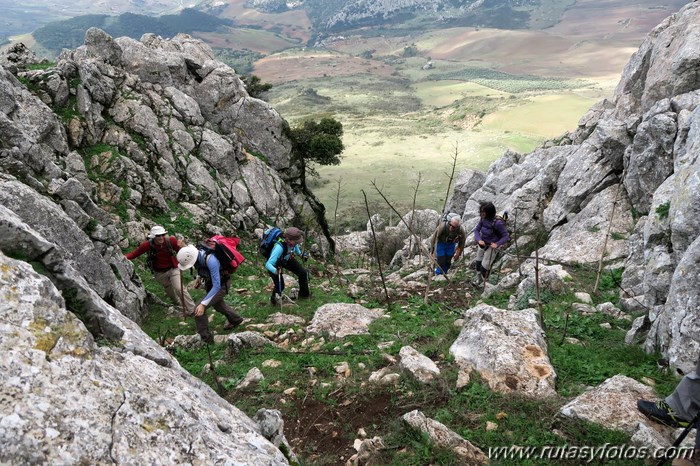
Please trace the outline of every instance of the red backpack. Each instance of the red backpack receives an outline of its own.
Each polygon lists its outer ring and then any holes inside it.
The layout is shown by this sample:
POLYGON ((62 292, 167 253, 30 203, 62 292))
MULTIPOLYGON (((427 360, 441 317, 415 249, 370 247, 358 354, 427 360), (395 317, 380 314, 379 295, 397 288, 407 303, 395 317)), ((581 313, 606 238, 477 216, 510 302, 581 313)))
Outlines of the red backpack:
POLYGON ((233 273, 241 263, 245 261, 244 255, 237 251, 237 247, 240 242, 240 238, 236 237, 227 237, 219 235, 215 235, 204 242, 201 247, 207 255, 213 252, 219 261, 221 265, 222 270, 229 273, 233 273))

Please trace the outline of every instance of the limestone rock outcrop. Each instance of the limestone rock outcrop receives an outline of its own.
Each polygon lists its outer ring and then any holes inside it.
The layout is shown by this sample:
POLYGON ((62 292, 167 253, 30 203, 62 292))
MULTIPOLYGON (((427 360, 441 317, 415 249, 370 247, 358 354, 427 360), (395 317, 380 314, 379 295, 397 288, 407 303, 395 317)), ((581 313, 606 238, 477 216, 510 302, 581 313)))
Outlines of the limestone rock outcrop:
POLYGON ((285 456, 258 433, 256 424, 180 368, 176 361, 137 327, 147 311, 146 293, 132 263, 125 259, 121 249, 143 240, 147 229, 159 223, 169 230, 233 234, 239 229, 263 224, 261 218, 274 218, 285 223, 310 212, 323 213, 317 200, 305 189, 300 163, 292 157, 287 124, 268 103, 250 97, 234 70, 215 59, 210 47, 184 34, 167 40, 147 33, 139 40, 115 38, 96 28, 87 31, 84 46, 62 52, 56 63, 37 70, 26 65, 37 61, 26 49, 13 46, 0 68, 0 240, 3 297, 0 345, 4 350, 0 381, 0 463, 88 464, 157 462, 164 457, 177 464, 232 462, 242 464, 288 464, 285 456), (32 264, 45 278, 37 277, 27 264, 32 264))
POLYGON ((504 393, 515 392, 535 397, 548 397, 556 395, 555 388, 556 375, 547 355, 547 345, 534 308, 517 311, 507 311, 484 304, 480 304, 465 312, 463 326, 459 336, 449 349, 460 369, 458 387, 467 384, 472 372, 478 372, 483 380, 494 390, 504 393))
POLYGON ((0 464, 127 464, 162 463, 164 459, 173 464, 215 464, 223 461, 251 465, 288 465, 285 455, 261 434, 259 426, 239 410, 222 399, 209 387, 188 373, 174 360, 136 327, 131 330, 169 362, 160 365, 133 352, 120 352, 108 345, 99 345, 77 317, 66 309, 63 297, 50 280, 38 274, 26 262, 12 259, 0 253, 0 291, 3 301, 0 311, 0 347, 2 351, 0 391, 0 464))
MULTIPOLYGON (((700 349, 700 311, 698 274, 689 271, 697 267, 700 236, 700 82, 700 4, 696 0, 670 16, 652 31, 629 61, 612 98, 595 105, 580 121, 576 130, 525 155, 508 152, 490 166, 483 183, 464 203, 462 214, 468 229, 477 224, 479 202, 492 201, 500 211, 508 210, 522 248, 538 236, 546 235, 548 242, 539 252, 540 258, 573 264, 595 264, 602 256, 608 268, 624 266, 621 301, 625 311, 645 311, 649 329, 644 347, 649 351, 660 350, 672 364, 685 372, 693 369, 700 349)), ((462 192, 455 190, 453 198, 458 199, 462 192)))

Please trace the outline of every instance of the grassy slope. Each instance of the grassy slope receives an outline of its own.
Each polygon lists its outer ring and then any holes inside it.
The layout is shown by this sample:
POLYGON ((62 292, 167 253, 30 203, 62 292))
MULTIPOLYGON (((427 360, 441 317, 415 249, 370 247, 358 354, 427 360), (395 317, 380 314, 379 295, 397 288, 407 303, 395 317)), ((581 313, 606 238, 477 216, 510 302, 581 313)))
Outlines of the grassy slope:
MULTIPOLYGON (((491 76, 491 71, 505 55, 512 57, 516 46, 529 37, 541 38, 542 33, 503 33, 495 44, 495 31, 476 31, 459 28, 454 30, 430 31, 403 38, 389 37, 350 38, 346 41, 333 42, 329 51, 290 50, 270 56, 256 63, 254 73, 275 86, 268 96, 270 102, 289 120, 330 115, 341 121, 345 128, 344 140, 346 147, 342 164, 336 167, 319 167, 320 181, 313 189, 329 209, 334 209, 338 178, 345 187, 345 196, 340 208, 345 220, 341 227, 354 227, 363 223, 361 188, 371 192, 370 180, 376 180, 386 188, 386 194, 404 209, 409 205, 419 172, 423 180, 417 198, 419 207, 442 208, 453 153, 459 147, 458 168, 484 169, 507 149, 528 153, 542 141, 574 128, 582 114, 597 100, 611 91, 610 83, 587 80, 560 78, 556 81, 530 74, 533 66, 512 67, 504 74, 491 76), (301 88, 312 88, 325 99, 313 101, 298 95, 301 88), (401 53, 408 45, 415 45, 422 56, 403 58, 401 53), (429 71, 420 69, 430 57, 435 67, 429 71), (372 58, 359 58, 366 51, 372 51, 372 58), (531 76, 525 81, 518 77, 524 73, 531 76), (482 53, 482 49, 496 50, 490 54, 482 53), (473 36, 483 33, 483 40, 473 36)), ((517 62, 527 63, 532 61, 529 51, 517 62)))
MULTIPOLYGON (((405 413, 417 408, 443 423, 484 450, 501 445, 621 445, 630 442, 626 435, 558 416, 558 409, 572 397, 616 374, 656 381, 659 394, 668 393, 676 383, 672 376, 659 372, 655 355, 646 355, 638 346, 627 347, 623 342, 628 323, 604 315, 584 316, 571 311, 569 304, 575 300, 570 290, 558 295, 544 294, 543 299, 550 359, 557 374, 557 397, 545 401, 495 393, 476 377, 463 389, 455 389, 458 369, 448 352, 459 331, 453 321, 478 301, 465 283, 470 277, 463 267, 456 268, 452 284, 434 284, 443 289, 442 298, 426 305, 420 296, 400 300, 389 306, 381 302, 381 297, 365 290, 366 307, 383 307, 389 317, 373 322, 370 335, 348 337, 341 341, 316 340, 308 346, 300 343, 307 338, 300 325, 294 327, 298 334, 285 349, 246 350, 231 360, 224 359, 224 345, 211 346, 219 383, 203 368, 210 362, 206 348, 195 351, 176 350, 175 355, 186 370, 203 379, 235 405, 252 416, 260 408, 281 409, 285 420, 285 433, 304 465, 343 465, 353 452, 352 445, 360 427, 371 437, 381 435, 389 448, 381 453, 380 465, 460 464, 452 453, 430 445, 426 439, 406 429, 398 420, 405 413), (368 375, 388 365, 381 352, 396 356, 404 345, 410 345, 437 362, 442 372, 437 381, 425 387, 404 376, 396 387, 368 387, 368 375), (240 392, 234 388, 252 367, 260 368, 266 378, 256 387, 240 392), (346 361, 351 372, 340 377, 334 368, 346 361), (275 369, 263 363, 270 359, 283 363, 275 369), (486 430, 487 421, 498 424, 496 431, 486 430), (563 336, 577 338, 581 344, 565 342, 563 336), (376 345, 388 342, 386 349, 380 352, 376 345), (611 323, 612 329, 600 328, 601 323, 611 323)), ((268 305, 268 280, 260 260, 252 251, 255 241, 244 238, 243 249, 248 259, 234 277, 227 301, 248 320, 245 325, 261 324, 280 308, 268 305)), ((312 260, 307 264, 313 275, 311 300, 281 311, 304 317, 308 322, 317 308, 328 302, 353 302, 345 295, 346 289, 322 262, 312 260)), ((142 326, 156 341, 167 342, 178 334, 195 332, 191 319, 184 322, 155 306, 142 326)), ((568 269, 572 275, 571 290, 591 290, 595 274, 594 268, 576 267, 568 269)), ((593 303, 617 302, 616 273, 605 275, 593 303)), ((546 463, 519 459, 497 461, 492 464, 585 464, 570 461, 546 463)), ((148 288, 167 301, 147 271, 140 267, 140 273, 148 288)), ((211 329, 218 333, 225 320, 220 314, 211 313, 211 329)), ((485 301, 503 308, 509 296, 499 295, 485 301)), ((268 328, 270 338, 285 332, 286 327, 268 328)), ((344 263, 349 267, 367 265, 354 258, 344 263)), ((639 464, 631 461, 606 464, 639 464)))
POLYGON ((314 189, 329 209, 334 209, 338 178, 347 184, 344 199, 339 208, 344 217, 343 228, 363 224, 361 188, 370 191, 369 180, 382 181, 393 201, 404 206, 410 202, 418 172, 424 176, 417 203, 422 207, 441 208, 452 154, 456 145, 460 148, 458 168, 484 169, 508 148, 528 153, 541 142, 575 128, 579 119, 594 102, 611 95, 626 61, 652 27, 686 2, 673 0, 662 6, 650 1, 633 4, 619 0, 597 2, 587 0, 574 3, 554 1, 533 18, 534 24, 551 25, 551 16, 562 15, 563 20, 548 29, 508 31, 483 28, 460 28, 407 31, 404 35, 387 33, 380 36, 344 34, 342 39, 326 41, 327 50, 287 50, 280 54, 275 53, 256 63, 254 73, 275 86, 268 99, 290 121, 329 114, 345 124, 345 156, 340 167, 319 167, 321 179, 314 189), (330 100, 315 101, 295 96, 303 87, 311 87, 330 100), (404 48, 414 46, 419 56, 403 58, 404 48), (420 69, 430 58, 434 64, 432 71, 420 69), (506 76, 486 76, 491 69, 501 71, 506 76), (533 78, 523 88, 525 74, 533 78), (371 59, 358 58, 371 52, 371 59))

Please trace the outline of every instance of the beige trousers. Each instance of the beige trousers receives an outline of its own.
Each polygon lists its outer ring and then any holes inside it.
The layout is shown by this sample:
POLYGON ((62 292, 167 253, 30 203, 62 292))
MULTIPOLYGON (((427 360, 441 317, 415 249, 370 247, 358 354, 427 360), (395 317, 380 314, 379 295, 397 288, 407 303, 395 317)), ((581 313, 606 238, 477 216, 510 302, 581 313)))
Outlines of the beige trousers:
POLYGON ((166 293, 178 309, 182 311, 183 307, 183 296, 185 312, 189 315, 194 313, 195 305, 189 293, 186 289, 181 294, 181 274, 180 270, 176 268, 171 269, 163 272, 155 271, 154 274, 156 280, 164 289, 166 293))

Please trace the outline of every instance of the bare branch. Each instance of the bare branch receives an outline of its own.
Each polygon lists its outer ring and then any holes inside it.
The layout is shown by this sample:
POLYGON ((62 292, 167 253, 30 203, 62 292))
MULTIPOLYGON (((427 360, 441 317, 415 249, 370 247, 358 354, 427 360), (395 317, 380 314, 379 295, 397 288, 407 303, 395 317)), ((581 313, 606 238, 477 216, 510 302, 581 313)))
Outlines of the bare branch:
POLYGON ((389 305, 390 307, 391 303, 385 280, 379 255, 376 236, 372 219, 372 215, 370 211, 365 191, 361 190, 364 197, 366 209, 369 220, 373 241, 373 248, 375 256, 378 266, 383 287, 388 305, 389 305))
MULTIPOLYGON (((390 202, 383 193, 377 186, 374 180, 370 182, 374 188, 394 213, 400 218, 402 223, 406 226, 411 236, 411 237, 415 239, 418 246, 424 257, 428 259, 428 260, 431 265, 431 269, 433 269, 438 265, 435 259, 428 249, 419 241, 418 237, 414 232, 411 226, 407 223, 390 202)), ((431 273, 427 276, 429 277, 428 281, 430 284, 430 279, 431 273)), ((427 290, 425 298, 426 303, 427 305, 427 290)), ((449 282, 449 279, 446 275, 445 277, 449 282)))
MULTIPOLYGON (((449 179, 442 210, 443 215, 446 214, 447 203, 455 173, 458 154, 458 144, 456 141, 452 163, 452 167, 449 179)), ((435 268, 431 266, 428 278, 424 298, 425 303, 427 304, 429 291, 430 291, 431 283, 435 268)), ((438 235, 434 233, 433 243, 431 246, 433 251, 437 250, 438 235)), ((440 217, 436 226, 436 231, 439 226, 441 221, 440 217)), ((449 281, 445 273, 445 278, 449 281)))
POLYGON ((342 177, 339 177, 337 181, 337 187, 335 195, 335 199, 334 220, 334 236, 338 237, 338 229, 337 220, 339 204, 342 197, 342 192, 341 187, 342 181, 342 177))
MULTIPOLYGON (((412 229, 413 226, 414 219, 416 208, 415 210, 417 194, 422 180, 422 176, 421 172, 418 172, 418 176, 414 190, 412 206, 411 213, 411 220, 410 225, 412 229)), ((413 250, 413 238, 412 235, 409 239, 408 250, 410 255, 413 250)))
MULTIPOLYGON (((618 183, 618 187, 615 200, 613 204, 607 229, 602 248, 597 270, 596 279, 594 286, 593 293, 597 293, 602 271, 603 262, 607 248, 607 244, 614 218, 615 210, 618 203, 621 191, 622 182, 618 183)), ((623 178, 624 180, 624 173, 623 178)))

